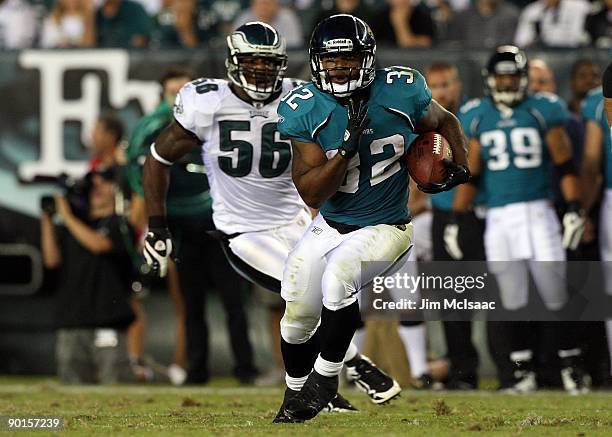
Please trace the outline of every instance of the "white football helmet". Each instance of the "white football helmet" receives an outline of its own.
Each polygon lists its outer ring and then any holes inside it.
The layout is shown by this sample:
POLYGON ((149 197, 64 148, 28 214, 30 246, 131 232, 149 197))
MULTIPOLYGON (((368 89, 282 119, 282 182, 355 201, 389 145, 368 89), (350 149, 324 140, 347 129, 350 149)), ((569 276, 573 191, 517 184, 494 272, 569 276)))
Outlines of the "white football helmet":
POLYGON ((228 77, 234 84, 244 90, 250 98, 256 101, 263 101, 282 89, 282 82, 287 66, 286 42, 272 26, 262 22, 249 22, 239 27, 227 37, 228 55, 226 62, 228 77))

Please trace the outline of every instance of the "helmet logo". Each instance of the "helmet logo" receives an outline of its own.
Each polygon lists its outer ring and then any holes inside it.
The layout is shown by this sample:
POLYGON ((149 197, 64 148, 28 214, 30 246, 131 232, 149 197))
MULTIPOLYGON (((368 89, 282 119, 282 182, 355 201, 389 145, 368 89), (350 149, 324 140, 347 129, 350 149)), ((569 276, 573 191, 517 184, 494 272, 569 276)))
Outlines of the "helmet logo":
POLYGON ((350 136, 350 132, 347 130, 345 130, 344 135, 343 141, 345 141, 345 142, 349 140, 350 136))
POLYGON ((353 51, 353 42, 351 39, 343 38, 335 38, 337 39, 332 39, 324 42, 324 47, 328 50, 349 51, 353 51))

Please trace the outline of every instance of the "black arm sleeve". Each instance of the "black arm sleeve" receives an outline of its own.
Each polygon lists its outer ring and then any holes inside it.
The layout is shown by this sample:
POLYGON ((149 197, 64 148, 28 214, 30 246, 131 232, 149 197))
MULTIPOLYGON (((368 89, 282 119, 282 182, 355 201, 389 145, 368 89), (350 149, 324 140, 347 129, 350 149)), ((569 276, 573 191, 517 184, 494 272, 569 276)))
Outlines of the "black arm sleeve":
POLYGON ((604 72, 602 80, 603 89, 603 93, 604 97, 608 98, 612 98, 612 61, 608 66, 604 72))

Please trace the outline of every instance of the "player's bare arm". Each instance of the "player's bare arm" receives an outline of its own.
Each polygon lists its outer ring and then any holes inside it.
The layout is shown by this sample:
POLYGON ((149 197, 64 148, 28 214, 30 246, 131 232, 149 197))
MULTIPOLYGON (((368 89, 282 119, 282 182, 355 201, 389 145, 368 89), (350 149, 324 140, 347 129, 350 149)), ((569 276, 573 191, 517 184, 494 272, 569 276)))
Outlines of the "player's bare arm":
POLYGON ((426 113, 418 122, 415 127, 415 133, 423 133, 431 131, 435 131, 439 133, 449 141, 453 152, 454 161, 460 165, 467 165, 467 141, 460 123, 456 116, 444 108, 434 100, 432 100, 426 113))
POLYGON ((560 126, 555 126, 548 131, 546 135, 546 141, 552 162, 559 171, 560 177, 560 185, 561 191, 566 202, 576 201, 580 200, 581 192, 580 185, 577 173, 572 161, 572 148, 570 140, 564 127, 560 126))
POLYGON ((612 61, 608 66, 604 72, 602 79, 602 84, 604 99, 604 107, 608 121, 608 125, 612 128, 612 61))
POLYGON ((344 158, 337 154, 329 161, 320 146, 314 143, 308 143, 296 141, 292 141, 293 150, 292 173, 293 180, 302 198, 309 207, 316 209, 320 207, 322 203, 334 194, 343 182, 348 166, 349 160, 344 158))
MULTIPOLYGON (((467 183, 458 186, 457 191, 454 197, 453 206, 453 211, 460 213, 463 213, 468 211, 472 204, 477 192, 477 184, 473 183, 467 183)), ((481 173, 482 159, 480 153, 481 144, 477 139, 470 139, 468 146, 468 152, 467 156, 468 160, 468 166, 471 170, 472 174, 472 181, 477 181, 481 173)))
POLYGON ((154 144, 154 149, 157 154, 165 163, 156 158, 151 155, 147 156, 144 166, 143 181, 144 195, 148 217, 154 217, 159 216, 164 217, 166 212, 165 199, 169 183, 169 165, 179 159, 195 147, 197 147, 200 143, 196 136, 186 130, 175 121, 174 121, 161 132, 154 144))
POLYGON ((599 196, 599 187, 602 181, 601 168, 603 134, 601 127, 592 120, 588 120, 586 124, 584 149, 584 153, 581 170, 581 177, 582 185, 593 187, 588 190, 584 190, 583 197, 583 205, 586 211, 589 211, 599 196))
POLYGON ((612 129, 612 98, 608 97, 604 97, 604 107, 606 114, 608 122, 608 124, 612 129))

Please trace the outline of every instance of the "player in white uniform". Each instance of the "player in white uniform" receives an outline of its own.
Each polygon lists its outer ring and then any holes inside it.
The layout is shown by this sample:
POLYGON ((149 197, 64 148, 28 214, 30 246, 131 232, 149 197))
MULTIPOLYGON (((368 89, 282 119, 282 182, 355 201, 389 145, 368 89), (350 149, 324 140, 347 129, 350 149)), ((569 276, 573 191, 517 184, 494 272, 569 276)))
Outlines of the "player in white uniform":
POLYGON ((289 143, 281 138, 276 128, 276 107, 282 94, 294 88, 296 82, 286 78, 279 81, 275 99, 252 104, 242 99, 232 90, 232 86, 227 80, 213 79, 199 79, 186 85, 178 95, 174 113, 176 121, 186 130, 194 134, 202 144, 203 158, 211 188, 210 192, 213 199, 213 218, 216 229, 226 236, 222 239, 224 249, 232 265, 243 275, 252 281, 269 289, 277 290, 287 254, 301 236, 310 221, 310 214, 292 182, 290 168, 291 152, 289 143))
MULTIPOLYGON (((168 167, 194 147, 202 147, 213 203, 213 219, 226 254, 233 267, 250 281, 270 290, 279 292, 285 261, 311 221, 310 213, 296 190, 291 177, 291 147, 288 139, 283 139, 277 129, 278 117, 276 111, 282 95, 295 87, 298 81, 284 78, 287 62, 285 43, 275 29, 261 22, 252 22, 242 26, 227 37, 229 54, 226 62, 229 80, 213 79, 199 79, 184 86, 178 94, 174 110, 175 121, 161 133, 152 147, 144 169, 144 187, 150 231, 147 236, 144 253, 148 263, 164 275, 168 256, 172 250, 172 241, 165 224, 165 196, 168 167)), ((320 345, 315 341, 297 345, 281 344, 289 387, 294 372, 301 373, 303 368, 311 369, 320 345)), ((382 381, 393 384, 393 380, 364 358, 355 379, 375 388, 368 393, 374 402, 378 402, 376 384, 382 381)), ((332 408, 338 410, 355 410, 345 399, 338 395, 332 401, 332 408)), ((356 351, 347 360, 360 359, 356 351)))

